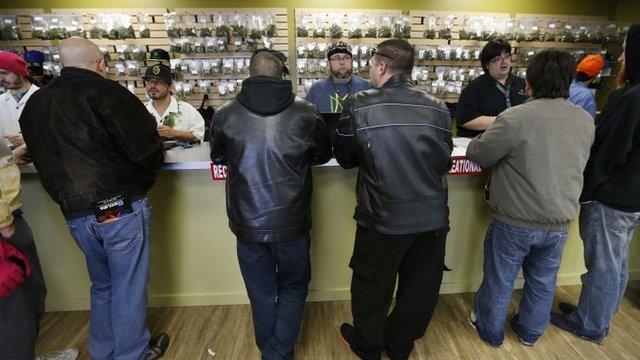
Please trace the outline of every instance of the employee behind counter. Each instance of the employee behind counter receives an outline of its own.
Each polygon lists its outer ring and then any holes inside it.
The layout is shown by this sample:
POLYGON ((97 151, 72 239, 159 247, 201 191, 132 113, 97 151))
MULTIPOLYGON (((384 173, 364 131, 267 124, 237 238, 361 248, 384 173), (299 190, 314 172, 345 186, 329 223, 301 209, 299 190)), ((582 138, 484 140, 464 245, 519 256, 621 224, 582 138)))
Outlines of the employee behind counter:
POLYGON ((145 106, 155 119, 158 125, 158 132, 161 137, 166 139, 187 142, 203 141, 205 129, 205 123, 203 118, 197 110, 190 104, 178 99, 171 95, 170 90, 172 82, 172 76, 170 68, 162 63, 147 67, 144 77, 146 92, 151 99, 145 106))
POLYGON ((525 91, 525 83, 523 79, 511 74, 511 46, 505 39, 490 40, 481 51, 480 60, 485 73, 470 83, 462 92, 459 99, 456 118, 457 122, 457 137, 474 137, 484 132, 495 120, 497 115, 508 108, 522 104, 527 98, 525 91))

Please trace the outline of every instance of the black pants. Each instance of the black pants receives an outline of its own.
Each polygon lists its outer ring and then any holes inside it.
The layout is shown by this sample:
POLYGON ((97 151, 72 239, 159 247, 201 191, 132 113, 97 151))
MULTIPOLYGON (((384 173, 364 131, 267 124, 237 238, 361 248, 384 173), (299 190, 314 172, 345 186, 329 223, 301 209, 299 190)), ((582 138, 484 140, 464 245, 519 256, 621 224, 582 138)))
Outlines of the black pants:
POLYGON ((353 274, 351 286, 352 310, 356 332, 353 346, 358 347, 362 352, 370 354, 370 359, 379 359, 382 351, 386 348, 387 354, 394 359, 406 358, 411 353, 414 341, 420 338, 424 335, 437 303, 443 274, 446 237, 448 228, 415 234, 403 235, 387 235, 359 226, 357 230, 354 251, 350 264, 353 274), (396 282, 398 277, 398 289, 396 293, 396 303, 392 313, 388 314, 396 282))
POLYGON ((19 288, 8 296, 0 299, 0 360, 33 360, 40 321, 44 313, 45 306, 44 302, 46 294, 46 289, 38 256, 31 229, 22 216, 14 216, 15 232, 11 238, 6 240, 24 254, 31 262, 31 275, 19 288))

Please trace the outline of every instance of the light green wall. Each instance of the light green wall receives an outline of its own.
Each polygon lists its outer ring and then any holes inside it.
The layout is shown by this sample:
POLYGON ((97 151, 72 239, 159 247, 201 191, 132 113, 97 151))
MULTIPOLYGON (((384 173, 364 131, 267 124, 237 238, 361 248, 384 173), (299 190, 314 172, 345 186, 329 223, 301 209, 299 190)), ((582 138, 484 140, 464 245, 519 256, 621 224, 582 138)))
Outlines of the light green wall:
MULTIPOLYGON (((192 306, 218 304, 246 303, 247 299, 237 262, 234 235, 228 230, 225 206, 224 182, 212 182, 210 171, 161 171, 156 184, 150 194, 153 211, 151 258, 151 277, 149 288, 151 306, 192 306)), ((355 170, 345 171, 339 168, 315 168, 314 174, 313 221, 311 254, 313 271, 309 301, 348 299, 351 271, 348 265, 354 242, 355 224, 352 218, 355 202, 355 170)), ((42 190, 37 175, 31 174, 23 176, 23 209, 34 232, 48 287, 47 307, 50 311, 84 309, 88 307, 89 284, 83 257, 68 233, 58 208, 42 190)), ((449 176, 449 196, 451 228, 447 243, 446 264, 454 270, 445 274, 442 287, 442 293, 468 292, 477 290, 482 277, 482 249, 485 230, 490 217, 483 190, 484 178, 480 176, 449 176)), ((578 284, 580 274, 584 272, 581 241, 574 221, 571 226, 558 279, 558 284, 578 284)), ((636 242, 632 250, 631 274, 635 279, 640 273, 640 242, 636 242)))

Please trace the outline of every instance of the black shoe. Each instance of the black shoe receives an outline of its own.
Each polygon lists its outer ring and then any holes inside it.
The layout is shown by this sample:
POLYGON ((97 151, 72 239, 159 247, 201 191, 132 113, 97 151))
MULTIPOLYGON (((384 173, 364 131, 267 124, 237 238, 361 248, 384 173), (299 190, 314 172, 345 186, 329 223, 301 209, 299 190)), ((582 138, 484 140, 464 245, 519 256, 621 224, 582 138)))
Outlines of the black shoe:
POLYGON ((481 340, 485 342, 487 344, 493 347, 499 348, 503 345, 502 344, 498 344, 498 345, 492 343, 484 339, 480 333, 478 327, 476 315, 474 311, 475 310, 470 310, 468 317, 468 321, 469 323, 477 333, 481 340))
POLYGON ((145 360, 153 360, 162 359, 170 343, 170 339, 167 333, 160 333, 157 337, 150 340, 149 343, 149 349, 145 358, 145 360))
POLYGON ((560 302, 559 305, 559 309, 562 313, 567 315, 575 311, 577 308, 576 306, 567 302, 560 302))
POLYGON ((408 354, 404 353, 400 353, 391 349, 388 344, 385 346, 385 350, 387 357, 391 360, 408 360, 413 346, 411 346, 411 349, 408 354))
POLYGON ((516 325, 516 323, 518 319, 518 313, 514 313, 512 317, 510 318, 509 323, 510 326, 515 333, 520 343, 526 346, 533 346, 535 342, 530 342, 523 339, 519 334, 516 325))
POLYGON ((365 360, 381 360, 381 353, 374 355, 368 353, 359 348, 357 344, 355 344, 354 339, 356 334, 356 330, 352 324, 344 323, 340 325, 339 331, 340 337, 344 345, 349 347, 360 359, 365 360))
POLYGON ((395 352, 388 347, 388 346, 389 345, 385 346, 385 350, 387 357, 391 360, 408 360, 410 355, 411 351, 409 351, 409 354, 403 354, 396 352, 395 352))
POLYGON ((551 312, 551 323, 555 326, 563 330, 570 332, 576 336, 589 341, 595 343, 599 345, 603 345, 604 340, 604 336, 598 339, 586 336, 580 333, 576 328, 573 322, 569 319, 567 315, 551 312))

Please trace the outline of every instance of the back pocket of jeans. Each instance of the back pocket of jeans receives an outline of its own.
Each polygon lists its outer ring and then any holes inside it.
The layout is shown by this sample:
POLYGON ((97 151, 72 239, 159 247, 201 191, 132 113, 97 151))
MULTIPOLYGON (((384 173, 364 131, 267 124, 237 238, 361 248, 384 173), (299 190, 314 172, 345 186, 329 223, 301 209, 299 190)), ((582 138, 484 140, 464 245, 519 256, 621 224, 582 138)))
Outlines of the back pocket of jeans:
POLYGON ((101 223, 93 223, 92 225, 96 236, 104 242, 105 248, 118 251, 125 251, 141 243, 144 239, 143 222, 142 215, 138 209, 132 213, 123 216, 111 222, 101 223))
POLYGON ((525 231, 520 231, 517 229, 510 228, 508 225, 504 225, 497 223, 494 230, 494 239, 497 243, 494 245, 498 247, 499 253, 504 257, 510 259, 521 261, 528 251, 530 244, 530 233, 525 231))

